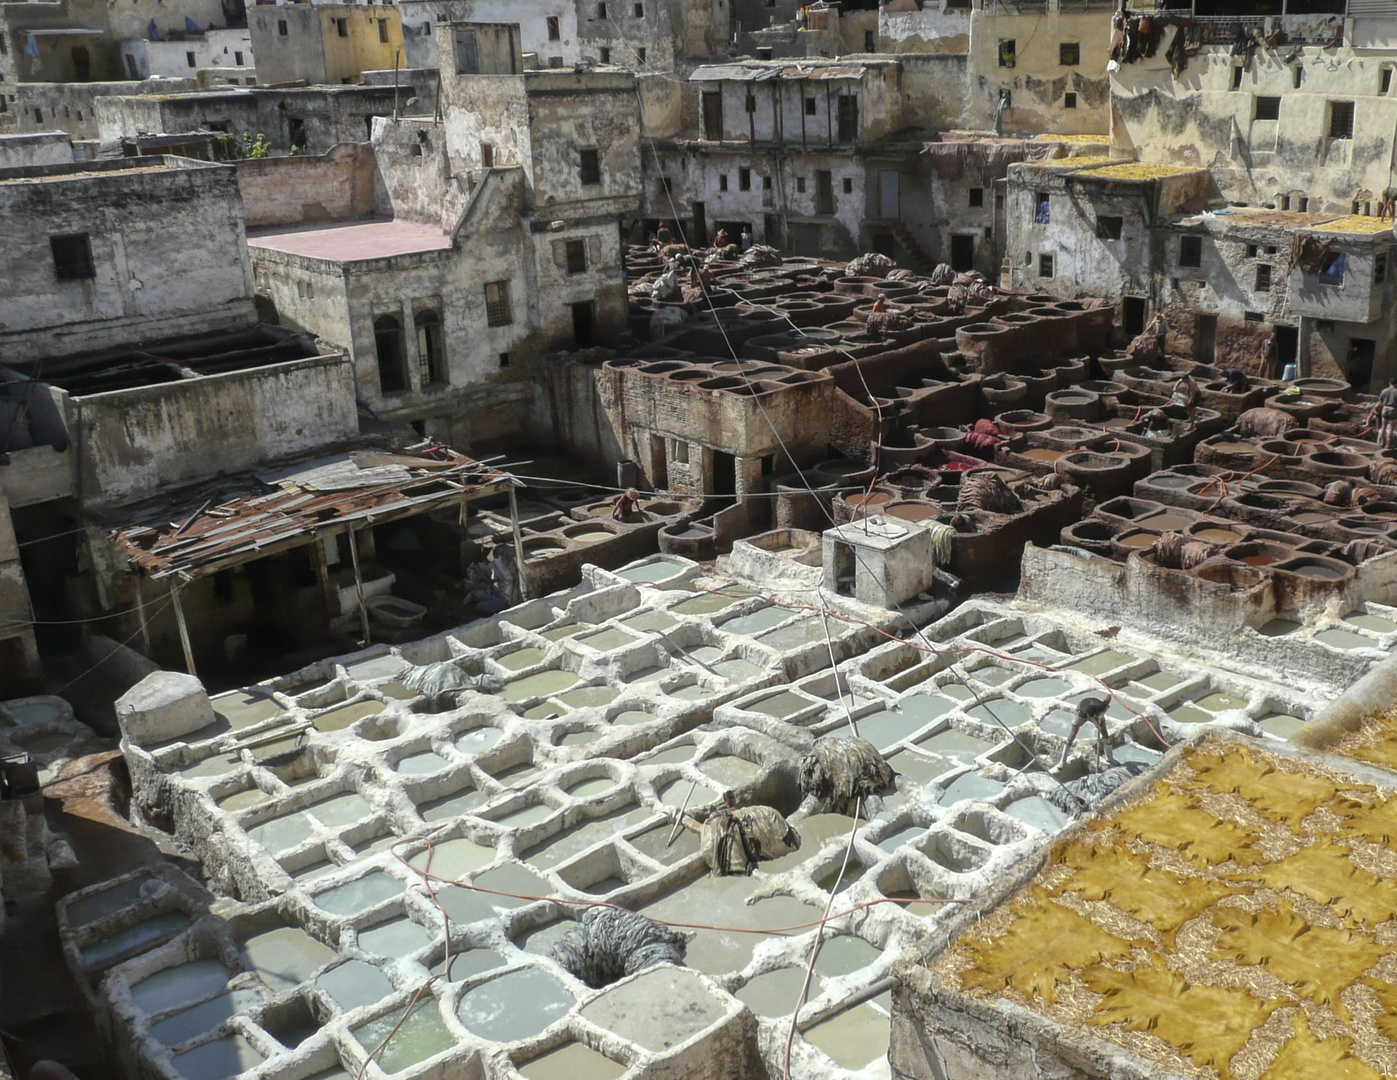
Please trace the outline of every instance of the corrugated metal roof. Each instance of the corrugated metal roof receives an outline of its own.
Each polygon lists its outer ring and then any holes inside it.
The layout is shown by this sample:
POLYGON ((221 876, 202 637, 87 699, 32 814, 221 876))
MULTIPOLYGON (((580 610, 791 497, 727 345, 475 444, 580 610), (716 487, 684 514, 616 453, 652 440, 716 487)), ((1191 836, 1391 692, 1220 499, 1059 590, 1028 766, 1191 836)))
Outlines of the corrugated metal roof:
POLYGON ((819 80, 858 79, 868 70, 865 64, 841 64, 839 65, 822 65, 806 68, 802 66, 783 68, 781 78, 789 80, 819 80))
POLYGON ((858 79, 869 69, 867 64, 785 64, 768 66, 753 64, 704 65, 690 75, 690 81, 725 81, 756 82, 777 79, 804 81, 846 79, 858 79))
POLYGON ((175 575, 194 578, 255 560, 365 522, 375 524, 506 491, 513 481, 509 476, 430 440, 402 451, 380 448, 345 450, 292 462, 281 468, 233 477, 186 489, 144 507, 129 524, 113 531, 110 537, 133 566, 154 579, 175 575))
POLYGON ((690 81, 760 81, 777 77, 779 73, 773 69, 765 69, 735 64, 715 65, 699 67, 690 75, 690 81))

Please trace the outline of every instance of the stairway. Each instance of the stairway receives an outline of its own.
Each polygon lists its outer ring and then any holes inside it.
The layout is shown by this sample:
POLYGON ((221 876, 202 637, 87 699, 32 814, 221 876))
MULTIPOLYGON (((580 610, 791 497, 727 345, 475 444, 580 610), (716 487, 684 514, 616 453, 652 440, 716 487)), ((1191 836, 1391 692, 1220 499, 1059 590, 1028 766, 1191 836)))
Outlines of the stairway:
POLYGON ((899 265, 924 275, 929 275, 937 264, 924 250, 905 226, 896 223, 891 230, 892 235, 908 257, 898 260, 899 265))

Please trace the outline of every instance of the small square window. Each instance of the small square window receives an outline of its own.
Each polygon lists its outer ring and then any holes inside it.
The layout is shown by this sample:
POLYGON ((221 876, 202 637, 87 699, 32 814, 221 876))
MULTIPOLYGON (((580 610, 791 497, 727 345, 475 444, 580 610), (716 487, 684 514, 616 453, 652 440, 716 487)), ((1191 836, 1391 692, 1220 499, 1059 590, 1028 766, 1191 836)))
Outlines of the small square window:
POLYGON ((1244 70, 1240 64, 1233 64, 1232 69, 1230 88, 1233 92, 1241 89, 1244 70))
POLYGON ((92 257, 89 234, 52 235, 50 242, 56 277, 60 280, 78 280, 95 278, 95 269, 92 257))
POLYGON ((610 65, 612 61, 611 56, 611 49, 608 47, 601 47, 599 51, 599 62, 603 65, 610 65))
POLYGON ((599 184, 601 180, 599 151, 595 149, 583 149, 581 153, 580 176, 581 183, 585 185, 599 184))
POLYGON ((1121 240, 1123 228, 1123 218, 1119 216, 1098 216, 1096 226, 1096 234, 1098 238, 1113 240, 1121 240))
POLYGON ((762 188, 764 191, 768 191, 772 190, 773 183, 771 175, 766 175, 762 177, 762 188))
POLYGON ((673 439, 671 442, 671 457, 675 464, 689 465, 690 456, 689 444, 686 440, 678 439, 673 439))
POLYGON ((1255 269, 1254 291, 1259 293, 1262 292, 1269 292, 1271 288, 1272 274, 1272 267, 1268 264, 1258 264, 1255 269))
POLYGON ((1050 197, 1048 192, 1034 192, 1034 222, 1044 224, 1050 223, 1050 197))
POLYGON ((1061 42, 1059 46, 1059 63, 1063 66, 1076 66, 1080 64, 1080 42, 1061 42))
POLYGON ((796 178, 796 187, 797 193, 806 193, 806 177, 802 176, 796 178))
POLYGON ((287 37, 289 32, 288 28, 288 24, 286 20, 278 20, 278 36, 283 37, 287 37))
POLYGON ((1178 266, 1188 268, 1201 268, 1202 252, 1202 236, 1190 235, 1180 236, 1178 266))
POLYGON ((1281 98, 1277 96, 1259 96, 1254 99, 1254 119, 1259 120, 1279 120, 1281 98))
POLYGON ((572 275, 584 273, 587 268, 586 240, 580 239, 566 241, 566 256, 567 274, 572 275))
POLYGON ((805 115, 810 116, 816 115, 817 111, 817 99, 814 97, 806 97, 804 106, 805 110, 805 115))
POLYGON ((646 47, 639 47, 635 49, 638 61, 642 64, 646 63, 647 51, 646 47))
POLYGON ((636 3, 633 10, 635 18, 644 18, 644 5, 641 3, 636 3))
POLYGON ((667 195, 672 193, 672 178, 666 176, 660 178, 659 183, 660 191, 667 195))
POLYGON ((244 66, 244 54, 240 51, 235 51, 234 56, 236 66, 244 66))
POLYGON ((1261 323, 1263 320, 1263 315, 1261 312, 1249 311, 1244 311, 1244 321, 1250 323, 1261 323))
POLYGON ((769 61, 773 59, 773 49, 769 48, 759 48, 757 51, 757 59, 764 61, 769 61))
POLYGON ((728 174, 720 174, 718 178, 719 184, 719 189, 721 192, 725 192, 729 190, 728 174))
POLYGON ((998 66, 1005 68, 1014 68, 1016 64, 1016 39, 1001 39, 998 43, 998 66))
POLYGON ((513 321, 510 301, 509 282, 505 280, 485 283, 484 290, 486 304, 487 326, 494 327, 511 325, 513 321))
POLYGON ((560 33, 560 21, 558 16, 546 16, 547 39, 550 41, 559 41, 561 36, 560 33))
POLYGON ((1247 258, 1255 258, 1258 253, 1258 247, 1254 244, 1247 244, 1245 247, 1245 254, 1247 258))
POLYGON ((853 194, 853 182, 852 178, 846 178, 848 177, 842 179, 842 189, 844 194, 853 194))
POLYGON ((1041 254, 1039 257, 1039 271, 1038 276, 1041 278, 1051 278, 1055 276, 1055 264, 1054 256, 1049 254, 1041 254))
POLYGON ((380 43, 390 43, 390 38, 389 27, 387 19, 377 19, 378 38, 380 43))
POLYGON ((191 51, 186 52, 186 59, 187 67, 192 68, 196 68, 196 53, 191 51))
POLYGON ((1330 252, 1325 258, 1318 276, 1318 280, 1320 284, 1336 286, 1342 286, 1346 273, 1346 252, 1330 252))
POLYGON ((981 187, 973 187, 968 189, 968 206, 971 208, 983 208, 984 204, 984 189, 981 187))
POLYGON ((751 170, 747 167, 739 167, 739 190, 746 191, 751 191, 751 170))
POLYGON ((335 20, 336 24, 337 36, 341 38, 346 38, 349 36, 348 31, 348 20, 344 18, 339 18, 335 20))
POLYGON ((1074 109, 1078 108, 1078 96, 1076 92, 1066 92, 1064 95, 1063 105, 1064 109, 1074 109))
POLYGON ((500 368, 504 368, 510 365, 510 352, 503 352, 498 355, 498 363, 500 368))
POLYGON ((597 4, 597 18, 601 20, 607 20, 608 16, 608 12, 607 3, 602 2, 597 4))

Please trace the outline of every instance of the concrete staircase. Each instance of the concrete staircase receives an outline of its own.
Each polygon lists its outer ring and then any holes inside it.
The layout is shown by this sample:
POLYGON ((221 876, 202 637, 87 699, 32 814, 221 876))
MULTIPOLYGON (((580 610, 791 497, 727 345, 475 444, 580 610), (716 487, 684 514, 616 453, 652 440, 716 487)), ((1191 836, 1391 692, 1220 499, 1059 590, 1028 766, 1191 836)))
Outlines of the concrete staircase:
POLYGON ((906 227, 895 223, 890 232, 905 255, 897 260, 900 265, 921 274, 929 275, 934 269, 938 262, 929 256, 906 227))

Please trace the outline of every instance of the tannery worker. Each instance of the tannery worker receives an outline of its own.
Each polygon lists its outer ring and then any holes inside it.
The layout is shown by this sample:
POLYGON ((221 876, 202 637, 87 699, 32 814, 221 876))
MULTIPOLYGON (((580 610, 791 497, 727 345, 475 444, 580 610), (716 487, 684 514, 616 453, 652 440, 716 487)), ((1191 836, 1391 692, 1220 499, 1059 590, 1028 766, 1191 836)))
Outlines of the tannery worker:
POLYGON ((633 520, 637 515, 637 509, 640 496, 636 488, 629 488, 618 497, 612 511, 611 517, 618 522, 625 522, 633 520))

